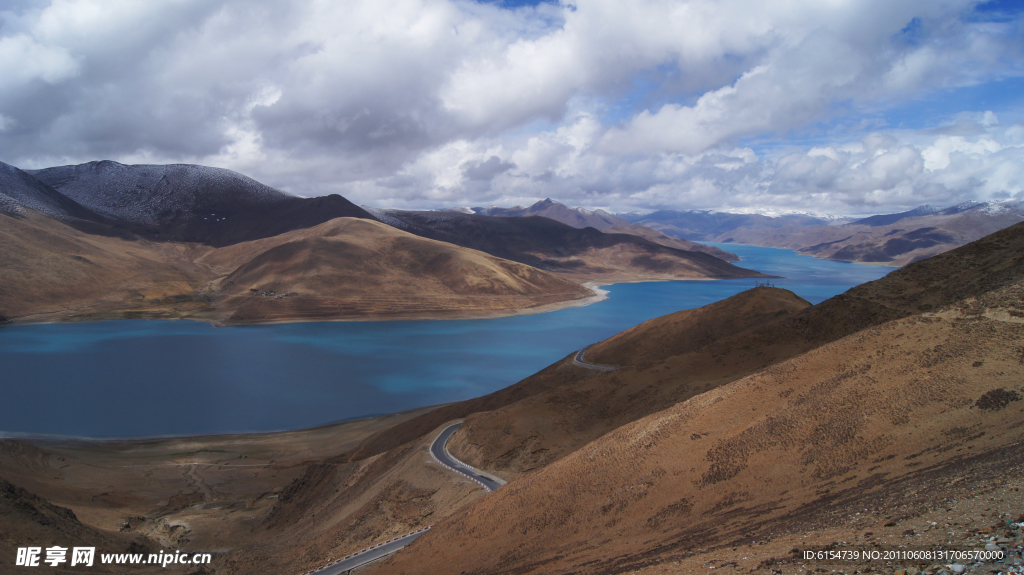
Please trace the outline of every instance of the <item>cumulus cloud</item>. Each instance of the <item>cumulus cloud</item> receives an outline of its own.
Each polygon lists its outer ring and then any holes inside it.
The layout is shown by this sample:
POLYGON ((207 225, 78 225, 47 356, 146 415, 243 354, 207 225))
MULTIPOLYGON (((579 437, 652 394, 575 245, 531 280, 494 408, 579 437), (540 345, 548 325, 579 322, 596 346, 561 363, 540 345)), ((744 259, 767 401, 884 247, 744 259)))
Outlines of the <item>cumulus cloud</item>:
POLYGON ((515 164, 504 162, 496 156, 492 155, 486 161, 464 166, 464 173, 467 178, 471 180, 482 181, 490 181, 496 176, 509 170, 515 167, 515 164))
POLYGON ((1000 125, 997 116, 963 118, 940 131, 862 133, 837 129, 845 117, 877 112, 925 94, 1024 74, 1024 40, 1019 13, 996 19, 973 18, 974 0, 769 3, 751 0, 587 0, 509 9, 468 0, 317 1, 227 0, 18 0, 0 14, 0 159, 27 168, 108 158, 128 162, 195 162, 234 169, 302 196, 338 192, 360 203, 404 207, 437 207, 451 203, 518 203, 548 196, 588 206, 605 208, 799 206, 814 201, 824 209, 843 210, 915 203, 917 199, 1019 193, 1019 127, 1000 125), (830 141, 802 147, 789 142, 790 133, 824 128, 830 141), (745 142, 749 137, 772 142, 763 149, 745 142))
POLYGON ((18 35, 0 38, 0 74, 5 79, 4 88, 11 90, 38 79, 50 84, 55 83, 77 74, 79 67, 75 59, 64 48, 40 43, 25 35, 18 35))
POLYGON ((550 195, 570 204, 615 210, 680 209, 688 208, 746 210, 764 208, 849 215, 908 209, 922 204, 949 205, 969 200, 997 201, 1014 197, 1024 198, 1024 126, 962 121, 930 131, 893 130, 867 133, 858 139, 795 149, 769 156, 744 147, 720 146, 694 154, 672 153, 633 155, 608 154, 600 145, 605 133, 591 116, 579 115, 571 124, 514 142, 505 139, 462 141, 425 156, 401 170, 399 176, 362 184, 357 192, 369 197, 389 198, 387 206, 409 206, 425 195, 441 205, 509 205, 529 203, 550 195), (487 187, 471 176, 467 168, 493 167, 487 187), (498 152, 513 161, 500 162, 498 152))

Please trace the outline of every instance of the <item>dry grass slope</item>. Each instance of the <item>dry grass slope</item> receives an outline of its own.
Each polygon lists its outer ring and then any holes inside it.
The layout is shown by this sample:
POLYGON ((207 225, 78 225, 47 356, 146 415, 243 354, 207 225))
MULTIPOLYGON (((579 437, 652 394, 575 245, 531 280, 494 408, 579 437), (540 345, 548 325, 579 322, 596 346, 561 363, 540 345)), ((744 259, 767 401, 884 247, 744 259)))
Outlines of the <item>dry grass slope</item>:
POLYGON ((0 262, 5 277, 0 287, 0 318, 19 322, 132 318, 182 318, 235 323, 369 318, 483 316, 515 313, 588 298, 595 295, 581 285, 531 267, 449 244, 421 238, 371 220, 343 217, 309 228, 216 249, 200 245, 91 235, 35 213, 23 219, 0 215, 0 234, 5 246, 0 262))
MULTIPOLYGON (((454 563, 465 573, 616 573, 680 558, 703 549, 729 547, 778 536, 786 530, 856 521, 855 513, 883 513, 901 499, 918 502, 932 490, 968 497, 972 480, 990 466, 993 457, 1018 459, 1024 427, 1024 323, 1024 227, 1020 225, 856 289, 820 308, 832 321, 845 317, 862 324, 873 310, 882 312, 882 320, 609 432, 540 469, 528 473, 476 504, 466 513, 446 520, 404 552, 376 568, 381 573, 446 573, 454 563), (837 309, 860 303, 845 315, 837 309)), ((810 308, 787 321, 811 329, 811 337, 829 339, 842 328, 822 329, 810 308)), ((463 429, 478 425, 471 417, 463 429)))
POLYGON ((185 552, 213 552, 215 573, 246 574, 294 574, 308 571, 354 551, 440 520, 484 493, 473 482, 455 480, 432 460, 426 449, 431 437, 425 437, 380 456, 355 463, 342 462, 336 455, 359 444, 367 435, 425 411, 418 411, 294 432, 225 436, 98 442, 43 442, 39 447, 20 441, 0 440, 0 535, 0 573, 12 570, 16 544, 84 544, 108 552, 122 552, 127 548, 179 549, 185 552))
POLYGON ((219 283, 225 307, 236 310, 230 319, 234 322, 267 321, 298 317, 353 317, 426 316, 457 312, 467 314, 504 312, 593 296, 590 291, 577 284, 527 266, 449 244, 421 238, 380 223, 363 219, 345 218, 257 242, 239 244, 207 254, 199 261, 225 269, 236 268, 219 283), (253 297, 250 290, 297 294, 291 297, 253 297))
POLYGON ((0 284, 0 315, 10 319, 39 314, 71 315, 111 307, 134 309, 139 306, 147 306, 155 311, 163 310, 162 303, 144 302, 144 292, 158 291, 171 297, 185 295, 179 303, 183 310, 204 306, 200 294, 203 284, 214 277, 191 261, 195 249, 186 245, 133 241, 84 233, 39 214, 20 219, 0 215, 0 242, 5 247, 0 252, 0 268, 3 272, 3 280, 0 284))

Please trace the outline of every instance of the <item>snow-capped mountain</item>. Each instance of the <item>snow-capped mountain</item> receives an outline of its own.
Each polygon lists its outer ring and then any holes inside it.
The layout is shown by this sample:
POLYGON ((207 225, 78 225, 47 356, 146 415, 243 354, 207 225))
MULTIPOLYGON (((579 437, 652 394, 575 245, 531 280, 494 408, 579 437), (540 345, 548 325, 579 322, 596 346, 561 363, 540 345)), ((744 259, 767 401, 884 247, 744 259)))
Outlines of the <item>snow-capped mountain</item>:
POLYGON ((250 206, 269 205, 292 197, 231 170, 186 164, 160 165, 124 165, 110 160, 81 164, 26 171, 71 199, 97 212, 125 222, 148 225, 162 225, 183 217, 196 217, 217 222, 242 205, 250 206))
POLYGON ((142 236, 153 239, 196 242, 217 246, 274 236, 287 231, 311 227, 338 217, 375 218, 339 195, 305 198, 290 195, 230 170, 187 164, 157 165, 126 165, 111 161, 97 161, 78 165, 63 166, 22 172, 67 201, 82 206, 121 226, 129 227, 142 236))

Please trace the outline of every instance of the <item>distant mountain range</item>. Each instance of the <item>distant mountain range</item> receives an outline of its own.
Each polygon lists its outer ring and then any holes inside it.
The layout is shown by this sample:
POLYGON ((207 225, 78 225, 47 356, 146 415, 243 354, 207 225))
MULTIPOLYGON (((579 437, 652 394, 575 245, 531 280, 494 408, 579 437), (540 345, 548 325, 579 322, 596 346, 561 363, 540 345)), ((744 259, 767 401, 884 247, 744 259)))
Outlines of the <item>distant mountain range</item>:
POLYGON ((589 227, 608 232, 636 235, 665 246, 683 250, 707 253, 723 260, 733 262, 739 261, 738 257, 717 247, 707 246, 678 237, 672 237, 649 227, 633 223, 602 210, 588 210, 577 207, 570 207, 550 199, 544 199, 528 207, 516 206, 512 208, 503 208, 494 206, 486 208, 476 207, 451 208, 448 211, 479 215, 502 217, 521 217, 538 216, 548 218, 579 229, 589 227))
POLYGON ((35 321, 106 319, 123 317, 188 318, 238 323, 354 318, 485 316, 513 313, 595 297, 577 282, 762 276, 704 253, 660 245, 637 236, 581 230, 544 218, 503 218, 438 212, 382 217, 388 224, 339 195, 310 198, 295 197, 229 170, 191 165, 130 165, 103 161, 26 171, 0 162, 0 238, 5 248, 0 256, 0 320, 35 321))
POLYGON ((661 210, 646 214, 620 214, 621 218, 632 223, 647 226, 672 236, 688 239, 692 241, 724 241, 719 239, 735 230, 775 229, 812 225, 828 225, 836 221, 821 217, 803 214, 790 214, 775 216, 756 214, 735 213, 704 210, 661 210))
POLYGON ((605 211, 570 207, 546 198, 528 207, 475 207, 451 208, 452 212, 503 217, 543 216, 578 228, 591 227, 607 232, 637 235, 666 246, 693 251, 702 251, 728 261, 740 261, 734 255, 718 248, 694 242, 733 243, 758 246, 794 249, 806 255, 842 261, 900 266, 949 250, 1024 220, 1024 202, 966 202, 944 208, 926 205, 899 213, 875 215, 858 219, 815 214, 787 214, 777 215, 723 212, 710 210, 661 210, 646 214, 632 213, 611 214, 605 211))
POLYGON ((666 246, 631 233, 603 232, 591 227, 581 229, 542 216, 504 217, 472 214, 453 211, 411 211, 368 208, 371 213, 383 222, 422 237, 451 243, 561 274, 582 281, 590 280, 615 281, 638 281, 642 278, 657 279, 760 277, 757 273, 737 267, 707 253, 666 246))
POLYGON ((972 210, 986 210, 998 204, 982 202, 968 201, 946 208, 936 208, 928 205, 924 205, 905 212, 872 216, 850 222, 855 225, 882 226, 891 225, 903 219, 933 215, 951 216, 972 210))
POLYGON ((479 207, 452 208, 451 210, 480 215, 506 217, 541 216, 556 220, 576 228, 592 227, 602 230, 617 227, 628 227, 631 223, 602 210, 588 210, 576 207, 570 207, 550 199, 546 199, 537 202, 527 207, 517 206, 510 208, 505 208, 494 206, 485 208, 479 207))
POLYGON ((0 256, 0 317, 34 321, 136 317, 187 317, 217 321, 251 322, 360 317, 439 317, 453 314, 490 315, 578 300, 590 294, 578 283, 753 277, 763 275, 728 263, 739 259, 719 248, 693 243, 692 239, 788 248, 816 257, 899 266, 935 255, 1023 220, 1021 203, 967 203, 945 208, 923 206, 906 212, 872 216, 852 221, 803 214, 776 216, 699 211, 661 211, 641 216, 575 208, 547 199, 528 207, 414 211, 362 208, 337 195, 311 198, 295 197, 229 170, 190 165, 125 165, 107 160, 28 171, 0 162, 0 233, 6 250, 0 256))
POLYGON ((623 218, 670 235, 693 240, 795 249, 804 254, 835 260, 902 266, 954 248, 1024 220, 1024 202, 966 202, 945 208, 937 208, 925 205, 905 212, 878 215, 857 219, 831 218, 801 214, 773 216, 706 211, 657 211, 646 215, 620 214, 623 218))

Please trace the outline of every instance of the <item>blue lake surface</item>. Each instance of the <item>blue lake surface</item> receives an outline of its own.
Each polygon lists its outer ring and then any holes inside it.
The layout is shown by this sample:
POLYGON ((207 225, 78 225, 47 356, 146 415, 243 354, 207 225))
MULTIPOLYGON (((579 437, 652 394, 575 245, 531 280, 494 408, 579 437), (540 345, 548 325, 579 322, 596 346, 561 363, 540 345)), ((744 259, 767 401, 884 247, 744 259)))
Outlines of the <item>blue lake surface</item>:
MULTIPOLYGON (((0 433, 111 437, 182 435, 298 429, 369 415, 389 413, 480 396, 515 383, 579 349, 653 317, 718 301, 752 287, 755 280, 655 282, 606 286, 610 299, 595 304, 541 314, 486 320, 358 322, 328 322, 216 328, 200 322, 143 320, 0 327, 0 433)), ((815 303, 888 273, 892 268, 819 260, 785 250, 718 244, 743 258, 740 266, 783 277, 771 282, 815 303)))

